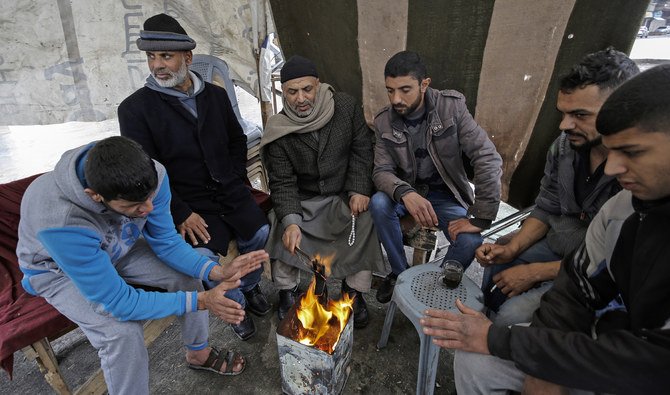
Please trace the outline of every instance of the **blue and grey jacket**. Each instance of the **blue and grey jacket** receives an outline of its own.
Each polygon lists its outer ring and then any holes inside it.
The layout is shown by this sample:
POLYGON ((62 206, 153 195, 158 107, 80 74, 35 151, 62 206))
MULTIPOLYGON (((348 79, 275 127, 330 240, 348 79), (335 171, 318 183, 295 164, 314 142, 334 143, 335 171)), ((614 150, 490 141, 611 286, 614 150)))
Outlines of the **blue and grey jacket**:
POLYGON ((130 287, 115 270, 115 264, 126 255, 141 236, 146 240, 159 259, 177 271, 196 278, 206 279, 216 263, 194 251, 176 232, 170 212, 170 191, 168 177, 161 163, 155 162, 159 180, 156 194, 153 200, 154 210, 145 218, 130 218, 110 210, 106 206, 91 199, 84 191, 86 186, 83 174, 83 163, 88 152, 94 143, 65 152, 54 170, 39 177, 27 189, 22 200, 17 251, 20 267, 24 274, 22 285, 29 293, 37 294, 31 285, 32 277, 48 271, 62 272, 69 277, 86 299, 101 306, 104 310, 120 320, 139 320, 160 318, 171 315, 179 315, 197 310, 197 292, 147 292, 130 287))

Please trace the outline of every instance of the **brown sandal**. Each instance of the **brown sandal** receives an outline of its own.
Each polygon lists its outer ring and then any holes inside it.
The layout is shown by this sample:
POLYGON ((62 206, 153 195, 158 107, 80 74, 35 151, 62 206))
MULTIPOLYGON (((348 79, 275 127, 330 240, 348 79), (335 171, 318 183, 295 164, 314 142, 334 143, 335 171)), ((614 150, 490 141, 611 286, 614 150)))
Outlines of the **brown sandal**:
POLYGON ((196 365, 188 363, 187 366, 192 369, 211 371, 221 375, 233 376, 241 373, 245 370, 246 362, 244 358, 238 353, 231 350, 227 350, 224 358, 219 350, 213 347, 212 346, 209 355, 207 359, 203 365, 196 365), (238 371, 233 371, 234 363, 237 358, 238 357, 242 358, 242 369, 238 371), (226 362, 226 367, 224 371, 221 371, 222 364, 226 362))

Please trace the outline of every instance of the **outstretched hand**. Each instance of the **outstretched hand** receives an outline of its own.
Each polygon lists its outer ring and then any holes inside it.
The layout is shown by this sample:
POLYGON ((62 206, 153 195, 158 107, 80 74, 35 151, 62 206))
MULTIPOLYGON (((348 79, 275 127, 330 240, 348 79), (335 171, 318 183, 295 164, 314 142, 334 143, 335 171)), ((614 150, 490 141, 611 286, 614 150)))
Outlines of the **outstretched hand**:
POLYGON ((247 274, 260 268, 261 264, 269 259, 269 254, 263 250, 257 250, 239 256, 233 259, 233 261, 226 265, 222 266, 222 280, 234 280, 242 278, 247 274))
POLYGON ((487 339, 489 328, 492 324, 490 320, 482 313, 466 306, 459 300, 456 301, 456 306, 461 313, 457 313, 443 310, 431 309, 425 311, 425 316, 420 320, 424 333, 433 337, 433 342, 440 347, 447 349, 456 349, 484 354, 490 354, 487 343, 487 339))
POLYGON ((225 292, 231 289, 237 288, 240 283, 240 279, 232 281, 223 281, 213 289, 202 292, 198 292, 198 309, 206 309, 210 311, 225 322, 237 325, 244 320, 245 312, 241 305, 225 296, 225 292))
POLYGON ((268 253, 263 250, 257 250, 239 256, 235 258, 229 263, 225 265, 217 265, 213 267, 208 276, 211 281, 234 281, 259 268, 263 262, 269 259, 268 253))

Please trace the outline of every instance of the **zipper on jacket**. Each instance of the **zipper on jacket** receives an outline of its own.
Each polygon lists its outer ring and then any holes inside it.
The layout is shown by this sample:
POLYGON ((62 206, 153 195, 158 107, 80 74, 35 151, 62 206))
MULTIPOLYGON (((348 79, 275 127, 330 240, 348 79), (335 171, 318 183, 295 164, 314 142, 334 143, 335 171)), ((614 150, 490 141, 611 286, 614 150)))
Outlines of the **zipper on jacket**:
POLYGON ((411 137, 405 126, 405 129, 398 131, 402 134, 404 134, 407 142, 407 146, 409 151, 409 157, 411 158, 412 166, 412 173, 410 185, 413 189, 416 182, 417 171, 416 160, 413 149, 411 137))

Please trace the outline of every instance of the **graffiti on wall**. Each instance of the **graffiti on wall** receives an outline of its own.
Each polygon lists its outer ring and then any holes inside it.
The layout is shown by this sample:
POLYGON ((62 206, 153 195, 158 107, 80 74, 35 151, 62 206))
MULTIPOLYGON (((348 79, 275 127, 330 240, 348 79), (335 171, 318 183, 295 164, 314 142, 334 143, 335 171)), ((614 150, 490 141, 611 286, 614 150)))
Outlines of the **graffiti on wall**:
POLYGON ((134 5, 128 4, 128 1, 124 0, 122 2, 125 11, 124 16, 125 48, 121 55, 125 59, 131 88, 136 90, 143 86, 145 78, 145 71, 144 66, 146 59, 142 51, 137 48, 136 41, 139 36, 143 19, 142 5, 134 5))

